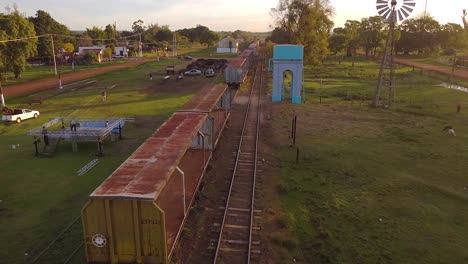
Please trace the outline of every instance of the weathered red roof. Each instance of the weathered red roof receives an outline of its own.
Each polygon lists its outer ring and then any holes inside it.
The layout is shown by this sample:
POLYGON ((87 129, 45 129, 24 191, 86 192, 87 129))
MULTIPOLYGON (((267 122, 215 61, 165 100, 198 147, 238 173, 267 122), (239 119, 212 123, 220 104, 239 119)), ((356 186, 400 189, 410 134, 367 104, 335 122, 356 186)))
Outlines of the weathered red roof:
POLYGON ((245 62, 245 59, 233 59, 229 61, 228 66, 235 67, 242 67, 245 62))
POLYGON ((250 56, 253 51, 251 50, 244 50, 239 56, 239 58, 246 58, 250 56))
POLYGON ((199 113, 175 113, 151 136, 115 171, 89 196, 94 197, 127 197, 139 199, 146 199, 155 200, 166 184, 187 150, 190 146, 194 137, 205 122, 208 115, 199 113))
POLYGON ((188 111, 209 112, 215 107, 217 103, 226 91, 227 87, 226 85, 211 85, 206 87, 205 87, 200 91, 196 97, 195 97, 189 102, 180 110, 181 112, 188 111))

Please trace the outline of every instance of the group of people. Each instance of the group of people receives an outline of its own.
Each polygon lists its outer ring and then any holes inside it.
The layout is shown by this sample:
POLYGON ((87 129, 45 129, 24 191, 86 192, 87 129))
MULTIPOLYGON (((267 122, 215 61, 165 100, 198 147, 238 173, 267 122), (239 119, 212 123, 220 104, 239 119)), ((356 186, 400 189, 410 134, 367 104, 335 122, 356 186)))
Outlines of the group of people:
MULTIPOLYGON (((44 143, 47 147, 49 144, 49 138, 48 131, 46 127, 47 126, 43 126, 41 132, 43 136, 44 143)), ((76 119, 71 119, 70 122, 70 128, 71 132, 75 132, 76 134, 77 128, 77 124, 75 120, 76 119)), ((65 129, 65 124, 62 120, 62 126, 61 128, 63 132, 65 129)))

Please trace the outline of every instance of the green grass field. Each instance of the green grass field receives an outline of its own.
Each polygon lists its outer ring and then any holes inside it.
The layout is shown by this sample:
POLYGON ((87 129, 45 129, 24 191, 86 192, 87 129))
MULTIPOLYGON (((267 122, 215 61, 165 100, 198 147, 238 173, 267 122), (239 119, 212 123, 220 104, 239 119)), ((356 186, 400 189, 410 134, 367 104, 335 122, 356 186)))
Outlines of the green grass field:
MULTIPOLYGON (((288 103, 273 104, 272 113, 272 137, 278 174, 276 192, 280 196, 279 207, 281 212, 276 214, 274 220, 278 229, 267 237, 275 244, 277 263, 290 263, 295 259, 296 263, 467 263, 468 227, 468 162, 468 122, 468 93, 437 87, 440 81, 405 68, 398 69, 396 97, 398 101, 389 110, 368 107, 376 82, 378 64, 359 59, 352 68, 351 62, 330 62, 319 67, 306 67, 305 72, 307 104, 293 106, 288 103), (293 110, 298 114, 297 144, 293 147, 289 137, 293 110), (446 125, 453 125, 458 137, 452 137, 442 130, 446 125), (457 102, 463 104, 461 113, 456 113, 457 102), (299 161, 295 162, 297 147, 300 151, 299 161)), ((385 89, 382 95, 384 101, 387 95, 385 89)))
MULTIPOLYGON (((154 132, 165 119, 191 99, 195 91, 191 89, 174 92, 159 92, 156 81, 151 82, 147 77, 148 72, 164 72, 165 67, 177 61, 166 60, 159 62, 151 62, 135 67, 110 73, 93 78, 98 84, 93 87, 68 86, 60 91, 55 90, 39 93, 47 99, 44 104, 31 106, 42 113, 38 120, 27 120, 19 124, 0 123, 0 130, 0 187, 0 248, 0 263, 29 263, 74 219, 80 215, 80 210, 90 193, 124 161, 148 136, 154 132), (97 166, 83 176, 77 176, 77 171, 95 158, 97 143, 78 143, 78 153, 72 152, 71 144, 64 142, 59 145, 53 157, 34 157, 34 147, 32 137, 26 135, 27 131, 40 126, 49 119, 57 116, 64 117, 135 117, 135 122, 127 122, 123 130, 124 140, 113 142, 109 140, 104 143, 104 157, 100 158, 97 166), (107 87, 107 103, 102 103, 100 94, 107 87), (150 93, 145 90, 149 87, 153 87, 154 91, 150 93)), ((62 263, 82 241, 81 232, 81 224, 79 220, 64 240, 60 240, 36 263, 62 263)), ((8 101, 10 107, 21 107, 27 99, 20 97, 8 101)), ((76 263, 83 263, 83 253, 79 251, 76 263)))

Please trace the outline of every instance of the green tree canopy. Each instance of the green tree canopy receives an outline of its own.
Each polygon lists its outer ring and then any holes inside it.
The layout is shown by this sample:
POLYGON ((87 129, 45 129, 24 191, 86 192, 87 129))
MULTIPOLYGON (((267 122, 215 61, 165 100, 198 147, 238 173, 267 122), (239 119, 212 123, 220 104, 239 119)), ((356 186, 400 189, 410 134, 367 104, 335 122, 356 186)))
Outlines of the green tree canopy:
POLYGON ((331 18, 333 14, 333 10, 330 4, 329 0, 280 0, 278 4, 277 8, 272 9, 271 13, 275 20, 276 26, 286 33, 286 38, 290 44, 299 44, 304 46, 305 60, 310 63, 318 63, 320 59, 328 53, 328 40, 333 24, 331 18))
POLYGON ((361 45, 364 49, 367 57, 370 54, 375 55, 378 48, 382 46, 386 37, 384 30, 387 26, 384 19, 379 16, 371 16, 373 17, 363 18, 361 21, 359 29, 359 38, 361 45))
MULTIPOLYGON (((36 34, 39 35, 54 34, 54 42, 55 54, 57 54, 60 49, 62 49, 65 42, 70 42, 71 34, 69 30, 65 25, 61 24, 51 17, 50 14, 42 10, 37 10, 35 17, 30 17, 29 21, 33 23, 36 34)), ((38 56, 43 57, 51 57, 53 53, 52 50, 52 41, 50 37, 46 37, 39 40, 37 47, 38 56)))
POLYGON ((181 30, 178 30, 177 33, 187 38, 191 44, 197 42, 203 44, 205 44, 209 46, 219 39, 219 37, 215 32, 211 31, 208 27, 202 25, 198 25, 194 28, 188 28, 190 29, 185 28, 181 30))
POLYGON ((434 52, 438 50, 439 44, 439 33, 441 29, 440 24, 432 17, 427 15, 423 17, 417 18, 412 18, 404 21, 399 28, 401 35, 400 39, 397 43, 397 50, 404 52, 406 55, 410 52, 416 51, 421 54, 427 51, 431 51, 434 52))
POLYGON ((36 33, 34 29, 34 25, 21 15, 18 10, 15 10, 9 14, 0 14, 0 38, 5 39, 12 39, 31 38, 26 40, 16 41, 4 43, 0 45, 0 59, 7 71, 13 72, 16 79, 20 77, 25 68, 27 58, 35 55, 37 51, 37 44, 36 33))
POLYGON ((109 39, 109 41, 107 41, 107 44, 113 44, 113 45, 117 44, 117 40, 119 36, 119 33, 116 28, 116 24, 110 25, 112 24, 107 24, 104 30, 104 34, 106 39, 109 39))
POLYGON ((91 28, 86 28, 86 34, 91 38, 94 45, 101 45, 105 44, 103 40, 104 39, 106 39, 106 33, 101 28, 94 26, 91 28))

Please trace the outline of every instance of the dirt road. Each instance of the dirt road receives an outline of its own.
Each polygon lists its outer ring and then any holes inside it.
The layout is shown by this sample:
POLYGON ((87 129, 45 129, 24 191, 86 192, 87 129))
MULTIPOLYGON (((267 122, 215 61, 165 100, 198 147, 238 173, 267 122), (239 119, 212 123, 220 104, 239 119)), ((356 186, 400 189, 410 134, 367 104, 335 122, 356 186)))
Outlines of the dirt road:
MULTIPOLYGON (((133 67, 140 65, 151 60, 150 58, 139 58, 139 59, 128 61, 127 63, 109 66, 101 68, 87 70, 80 72, 72 73, 61 76, 62 85, 69 84, 81 80, 113 71, 126 68, 133 67)), ((54 89, 58 86, 58 81, 57 77, 52 77, 31 82, 5 87, 3 89, 3 93, 5 97, 8 97, 21 95, 50 89, 54 89)))
POLYGON ((402 59, 394 58, 395 62, 404 65, 412 67, 413 66, 417 68, 428 70, 448 75, 450 76, 451 75, 458 78, 467 79, 468 81, 468 71, 466 70, 455 70, 452 74, 452 70, 444 68, 439 66, 428 64, 410 61, 402 59))

